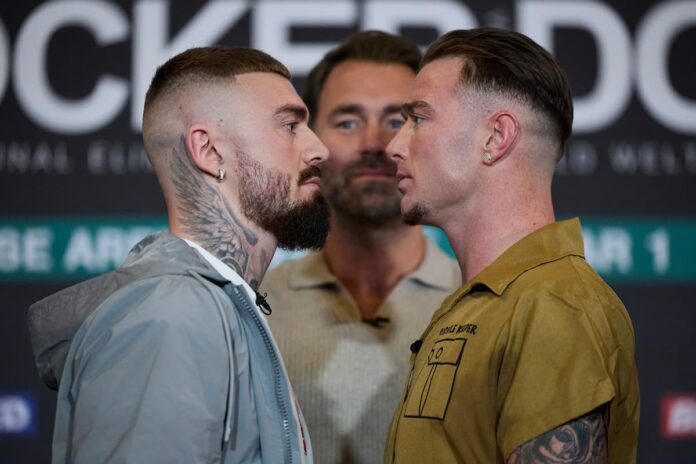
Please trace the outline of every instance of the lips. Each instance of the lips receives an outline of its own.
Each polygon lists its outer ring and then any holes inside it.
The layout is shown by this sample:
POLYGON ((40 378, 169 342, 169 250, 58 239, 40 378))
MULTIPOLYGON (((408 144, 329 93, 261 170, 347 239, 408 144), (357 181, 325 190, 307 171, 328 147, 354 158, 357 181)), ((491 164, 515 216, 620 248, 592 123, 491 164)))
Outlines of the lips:
POLYGON ((394 177, 393 173, 390 171, 371 169, 361 169, 351 173, 350 178, 352 179, 364 177, 368 177, 372 178, 376 177, 381 178, 386 178, 393 179, 394 177))
POLYGON ((319 186, 320 184, 321 171, 318 167, 313 165, 303 170, 299 175, 298 184, 301 185, 313 184, 319 186))
POLYGON ((409 180, 413 180, 411 176, 401 171, 397 171, 396 175, 398 188, 401 193, 404 193, 405 189, 405 185, 409 180))
POLYGON ((397 171, 396 176, 397 180, 400 181, 404 179, 411 178, 411 176, 401 171, 397 171))
POLYGON ((302 182, 300 185, 315 185, 319 186, 320 184, 320 178, 318 177, 312 177, 302 182))

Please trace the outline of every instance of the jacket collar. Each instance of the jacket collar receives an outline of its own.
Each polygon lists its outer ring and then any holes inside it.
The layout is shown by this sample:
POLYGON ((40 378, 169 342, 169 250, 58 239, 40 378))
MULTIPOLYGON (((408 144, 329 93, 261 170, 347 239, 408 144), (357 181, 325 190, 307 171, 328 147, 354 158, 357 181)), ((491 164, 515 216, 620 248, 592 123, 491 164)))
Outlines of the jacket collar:
POLYGON ((28 309, 28 318, 31 346, 41 378, 50 388, 57 389, 72 338, 86 319, 111 295, 120 289, 136 281, 146 278, 168 275, 189 275, 193 272, 222 287, 228 281, 182 239, 166 233, 157 233, 146 237, 133 247, 122 266, 115 270, 82 282, 62 290, 35 303, 28 309))

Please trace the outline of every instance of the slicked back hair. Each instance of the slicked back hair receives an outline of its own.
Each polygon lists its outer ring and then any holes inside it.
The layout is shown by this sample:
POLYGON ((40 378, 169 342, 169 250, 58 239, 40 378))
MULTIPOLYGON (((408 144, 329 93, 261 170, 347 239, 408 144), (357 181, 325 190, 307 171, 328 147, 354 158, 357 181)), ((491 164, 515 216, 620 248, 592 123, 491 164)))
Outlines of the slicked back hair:
POLYGON ((263 72, 274 73, 290 79, 290 73, 286 67, 276 59, 265 53, 251 48, 224 46, 215 46, 211 47, 191 48, 171 58, 157 69, 146 95, 144 108, 146 112, 160 96, 194 81, 218 80, 233 77, 240 74, 255 72, 263 72))
POLYGON ((340 45, 327 53, 322 59, 311 71, 306 79, 303 99, 313 119, 316 114, 320 96, 328 76, 337 65, 345 61, 352 60, 364 61, 382 64, 401 64, 417 72, 422 55, 417 45, 407 39, 380 31, 362 31, 353 35, 340 45))
POLYGON ((524 103, 534 110, 544 115, 552 125, 562 151, 564 145, 571 133, 573 117, 573 106, 570 84, 566 74, 550 53, 525 35, 512 31, 493 28, 479 28, 467 30, 454 30, 444 35, 430 45, 423 59, 422 66, 440 58, 455 57, 463 58, 460 81, 480 91, 491 92, 516 99, 524 103))

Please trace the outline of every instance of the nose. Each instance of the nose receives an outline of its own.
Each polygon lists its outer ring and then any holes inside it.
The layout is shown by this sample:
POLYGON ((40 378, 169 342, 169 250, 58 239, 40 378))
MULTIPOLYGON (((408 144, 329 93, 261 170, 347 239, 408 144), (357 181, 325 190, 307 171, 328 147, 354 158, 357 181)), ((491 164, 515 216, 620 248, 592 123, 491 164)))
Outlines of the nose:
POLYGON ((304 162, 310 165, 315 165, 325 161, 329 156, 329 150, 313 131, 313 130, 307 127, 307 140, 305 148, 303 152, 303 158, 304 162))
POLYGON ((395 162, 399 162, 405 160, 408 155, 408 137, 406 124, 401 128, 391 140, 385 149, 387 156, 391 158, 395 162))
POLYGON ((378 121, 370 121, 365 126, 363 132, 362 148, 364 152, 371 152, 382 151, 385 147, 385 143, 380 125, 378 121))

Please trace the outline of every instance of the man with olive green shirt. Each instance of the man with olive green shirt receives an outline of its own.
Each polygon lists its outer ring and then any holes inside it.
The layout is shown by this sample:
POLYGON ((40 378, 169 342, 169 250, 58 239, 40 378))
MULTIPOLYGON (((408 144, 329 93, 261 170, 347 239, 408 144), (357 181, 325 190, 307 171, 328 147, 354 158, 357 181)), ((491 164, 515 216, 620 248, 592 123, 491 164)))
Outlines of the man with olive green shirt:
MULTIPOLYGON (((551 429, 557 429, 555 440, 567 432, 569 439, 564 456, 575 456, 579 460, 541 462, 595 462, 581 459, 593 450, 576 445, 593 443, 575 429, 590 433, 604 415, 611 418, 606 436, 614 462, 631 462, 635 460, 638 402, 632 347, 633 333, 626 311, 618 298, 584 260, 580 225, 576 219, 548 225, 523 238, 447 299, 436 313, 425 333, 419 355, 413 365, 408 394, 399 409, 398 429, 393 429, 389 440, 387 462, 483 462, 502 462, 503 456, 510 456, 519 445, 551 429), (582 419, 580 425, 558 426, 601 406, 608 405, 600 414, 582 419), (443 427, 461 438, 452 440, 453 446, 446 445, 443 427)), ((542 447, 554 442, 549 436, 542 447)), ((521 456, 535 456, 539 450, 521 456)), ((513 462, 538 462, 521 459, 513 462)))
POLYGON ((550 54, 527 37, 511 31, 484 28, 449 32, 429 47, 403 110, 408 120, 386 149, 397 163, 402 215, 407 222, 441 226, 452 244, 465 284, 443 303, 422 336, 418 352, 412 357, 410 376, 390 431, 385 458, 387 463, 628 463, 635 462, 638 429, 639 401, 633 328, 623 303, 584 260, 581 230, 578 220, 555 222, 550 183, 572 126, 572 100, 568 79, 550 54))

